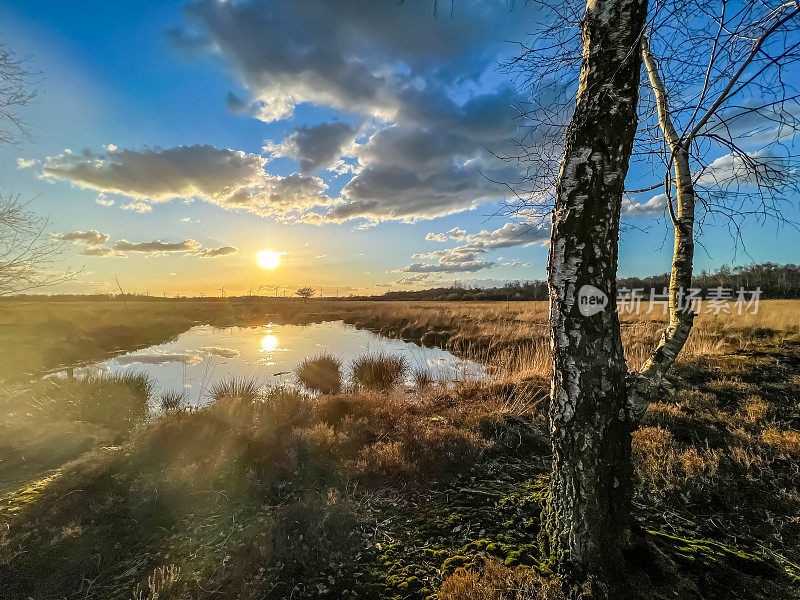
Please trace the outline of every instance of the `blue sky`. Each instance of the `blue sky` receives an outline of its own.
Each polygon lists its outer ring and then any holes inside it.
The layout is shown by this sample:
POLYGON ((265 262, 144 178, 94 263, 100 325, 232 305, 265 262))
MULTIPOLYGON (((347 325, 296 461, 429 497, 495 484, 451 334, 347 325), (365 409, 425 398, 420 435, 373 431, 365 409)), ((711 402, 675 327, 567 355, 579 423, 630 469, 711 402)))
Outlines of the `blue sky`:
MULTIPOLYGON (((522 6, 511 12, 497 3, 466 1, 456 13, 433 15, 429 2, 308 1, 293 3, 199 1, 195 2, 1 2, 0 40, 40 73, 40 97, 25 111, 33 141, 0 148, 0 191, 20 195, 48 219, 52 234, 99 231, 105 241, 72 235, 62 263, 85 271, 65 289, 88 292, 109 290, 115 274, 131 289, 153 293, 214 293, 224 284, 229 294, 282 284, 288 290, 306 284, 343 294, 446 284, 452 280, 473 283, 546 277, 546 232, 496 213, 507 192, 486 178, 511 181, 519 176, 511 164, 494 159, 486 149, 503 151, 514 132, 513 103, 518 94, 496 64, 515 51, 509 40, 524 40, 537 15, 522 6), (260 270, 254 256, 264 250, 281 253, 281 267, 272 271, 260 270)), ((620 276, 643 275, 668 271, 672 236, 660 215, 631 216, 620 246, 620 276)), ((792 228, 750 224, 743 234, 748 254, 739 249, 735 262, 797 262, 800 234, 792 228)), ((733 243, 725 227, 705 227, 696 269, 734 262, 733 243)), ((637 167, 630 177, 644 181, 651 175, 637 167)), ((799 217, 795 198, 788 217, 799 217)))

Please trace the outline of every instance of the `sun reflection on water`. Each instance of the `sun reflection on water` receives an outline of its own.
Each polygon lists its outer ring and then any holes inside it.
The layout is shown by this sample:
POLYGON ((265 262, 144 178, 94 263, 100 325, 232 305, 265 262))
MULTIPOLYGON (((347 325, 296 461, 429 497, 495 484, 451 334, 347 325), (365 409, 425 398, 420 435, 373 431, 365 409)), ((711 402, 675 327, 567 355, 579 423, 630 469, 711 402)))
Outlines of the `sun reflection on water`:
POLYGON ((262 338, 260 346, 260 352, 271 352, 275 351, 278 347, 278 341, 277 337, 271 334, 267 334, 262 338))

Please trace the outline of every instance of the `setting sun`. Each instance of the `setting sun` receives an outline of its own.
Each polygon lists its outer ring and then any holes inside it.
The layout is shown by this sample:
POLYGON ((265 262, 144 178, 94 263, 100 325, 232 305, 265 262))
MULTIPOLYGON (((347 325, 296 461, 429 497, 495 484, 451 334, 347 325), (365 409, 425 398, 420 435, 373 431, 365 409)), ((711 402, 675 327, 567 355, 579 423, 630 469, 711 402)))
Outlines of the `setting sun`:
POLYGON ((265 269, 273 269, 279 266, 279 260, 280 254, 276 252, 272 251, 262 251, 257 253, 257 259, 259 266, 265 269))

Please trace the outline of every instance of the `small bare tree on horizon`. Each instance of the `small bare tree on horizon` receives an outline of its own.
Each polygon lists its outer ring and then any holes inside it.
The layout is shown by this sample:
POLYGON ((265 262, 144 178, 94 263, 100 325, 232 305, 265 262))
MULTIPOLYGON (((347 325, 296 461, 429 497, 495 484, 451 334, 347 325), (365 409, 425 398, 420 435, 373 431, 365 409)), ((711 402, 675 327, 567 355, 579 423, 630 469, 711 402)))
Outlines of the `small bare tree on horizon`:
POLYGON ((295 292, 297 296, 301 298, 305 301, 314 296, 316 291, 310 287, 301 287, 295 292))

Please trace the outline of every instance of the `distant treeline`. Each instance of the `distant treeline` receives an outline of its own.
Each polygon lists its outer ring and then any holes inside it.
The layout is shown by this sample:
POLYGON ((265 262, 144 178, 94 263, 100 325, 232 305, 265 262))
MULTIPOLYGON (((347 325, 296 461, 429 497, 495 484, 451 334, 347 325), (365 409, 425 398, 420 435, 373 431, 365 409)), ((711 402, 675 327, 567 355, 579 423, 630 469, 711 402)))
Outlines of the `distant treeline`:
MULTIPOLYGON (((702 290, 701 297, 706 297, 709 288, 731 288, 735 292, 741 288, 750 291, 761 288, 761 299, 800 299, 800 265, 788 264, 765 263, 741 267, 730 267, 725 265, 712 272, 702 271, 693 278, 693 287, 702 290)), ((501 287, 482 288, 458 285, 414 291, 394 291, 375 296, 353 296, 337 298, 341 300, 415 300, 438 301, 543 301, 548 299, 547 281, 534 280, 508 283, 501 287)), ((169 300, 193 301, 197 300, 214 301, 258 302, 263 300, 289 302, 294 298, 275 298, 264 296, 195 297, 189 296, 165 297, 128 293, 124 294, 98 294, 94 295, 66 294, 51 295, 37 294, 9 296, 3 300, 41 301, 108 300, 162 301, 169 300)), ((653 288, 658 294, 669 285, 669 273, 641 278, 637 277, 621 278, 617 280, 618 289, 644 289, 646 295, 653 288)))
MULTIPOLYGON (((764 263, 756 265, 733 267, 725 265, 712 272, 703 270, 693 278, 693 287, 701 290, 704 298, 709 288, 729 288, 735 291, 741 288, 749 291, 761 288, 761 299, 800 299, 800 265, 788 264, 764 263)), ((546 281, 533 281, 509 283, 501 287, 482 288, 459 286, 412 291, 395 291, 372 297, 373 299, 400 300, 491 301, 532 300, 548 300, 548 289, 546 281)), ((642 278, 634 277, 617 279, 618 289, 640 289, 647 290, 654 289, 659 293, 669 285, 669 273, 642 278)))

